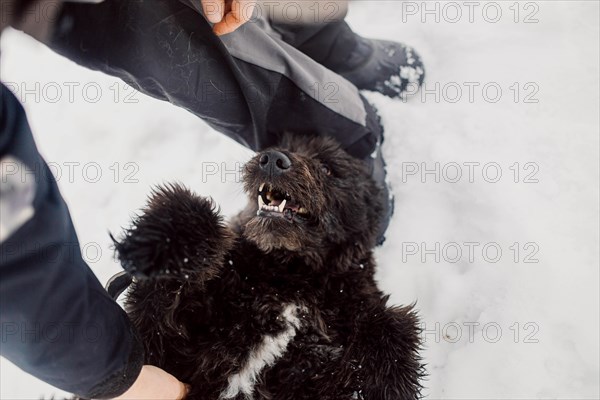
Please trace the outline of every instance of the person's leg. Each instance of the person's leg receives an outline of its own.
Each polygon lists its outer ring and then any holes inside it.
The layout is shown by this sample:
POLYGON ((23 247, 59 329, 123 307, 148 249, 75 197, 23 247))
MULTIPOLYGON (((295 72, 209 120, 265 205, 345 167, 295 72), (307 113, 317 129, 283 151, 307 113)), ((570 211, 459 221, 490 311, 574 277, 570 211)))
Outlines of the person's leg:
POLYGON ((277 13, 271 17, 270 22, 274 29, 280 34, 282 39, 327 68, 341 75, 362 90, 376 91, 393 98, 403 97, 407 93, 415 93, 423 82, 425 75, 425 70, 420 57, 414 49, 401 43, 390 41, 364 38, 354 32, 344 19, 347 11, 343 9, 334 19, 323 22, 308 24, 294 23, 277 13))
MULTIPOLYGON (((349 59, 359 43, 359 36, 353 32, 347 23, 343 19, 321 24, 310 24, 304 25, 281 22, 271 21, 271 25, 281 36, 282 40, 299 50, 320 64, 338 73, 346 68, 350 68, 355 65, 348 66, 345 61, 349 59)), ((351 64, 355 64, 358 61, 350 60, 351 64)))
POLYGON ((363 159, 373 152, 382 133, 374 110, 362 97, 354 85, 316 62, 269 32, 269 26, 262 20, 251 21, 233 33, 218 38, 212 32, 210 26, 200 14, 200 2, 188 3, 160 0, 149 2, 108 0, 98 5, 66 4, 50 47, 83 65, 118 77, 142 92, 182 107, 199 116, 216 129, 253 150, 260 150, 278 143, 279 137, 285 131, 334 137, 353 155, 363 159))

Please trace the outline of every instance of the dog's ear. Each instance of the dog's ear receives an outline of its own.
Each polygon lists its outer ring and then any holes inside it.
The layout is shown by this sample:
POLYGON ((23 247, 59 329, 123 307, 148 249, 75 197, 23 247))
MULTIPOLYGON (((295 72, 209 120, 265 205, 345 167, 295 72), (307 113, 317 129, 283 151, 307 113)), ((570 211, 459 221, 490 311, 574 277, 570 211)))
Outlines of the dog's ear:
POLYGON ((165 276, 182 277, 186 275, 195 279, 208 280, 217 275, 225 257, 233 245, 234 234, 224 223, 214 202, 210 199, 197 196, 188 189, 178 184, 171 184, 155 189, 141 215, 134 219, 130 228, 125 230, 121 240, 113 239, 118 258, 125 270, 138 278, 165 276))

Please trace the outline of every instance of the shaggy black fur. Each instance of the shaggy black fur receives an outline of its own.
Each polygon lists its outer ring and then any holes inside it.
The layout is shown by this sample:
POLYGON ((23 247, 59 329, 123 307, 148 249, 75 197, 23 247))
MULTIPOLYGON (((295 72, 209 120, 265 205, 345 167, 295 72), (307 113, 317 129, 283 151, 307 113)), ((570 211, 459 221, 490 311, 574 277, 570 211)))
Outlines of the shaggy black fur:
POLYGON ((158 189, 152 196, 146 208, 116 246, 122 266, 139 277, 129 291, 126 307, 146 346, 147 363, 160 366, 191 386, 190 399, 347 400, 351 399, 390 400, 419 398, 423 369, 418 353, 420 347, 418 321, 412 307, 388 307, 387 298, 375 285, 372 249, 375 245, 377 222, 382 209, 377 190, 363 164, 347 154, 331 140, 288 137, 278 150, 289 158, 290 166, 281 170, 265 164, 265 153, 259 154, 245 166, 244 185, 250 199, 248 207, 229 226, 224 223, 211 200, 198 196, 177 184, 158 189), (258 210, 258 195, 271 205, 280 204, 285 197, 287 204, 283 213, 258 210))

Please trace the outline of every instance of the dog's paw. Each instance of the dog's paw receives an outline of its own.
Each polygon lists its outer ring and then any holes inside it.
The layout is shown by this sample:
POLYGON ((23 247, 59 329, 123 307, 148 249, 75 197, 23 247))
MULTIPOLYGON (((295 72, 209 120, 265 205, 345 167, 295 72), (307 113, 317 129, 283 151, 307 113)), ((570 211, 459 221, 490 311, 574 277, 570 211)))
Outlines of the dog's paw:
POLYGON ((179 184, 170 184, 155 189, 141 215, 135 218, 120 240, 113 239, 118 258, 124 269, 137 278, 144 278, 162 276, 185 277, 185 276, 207 280, 217 275, 223 262, 224 257, 232 247, 234 234, 224 223, 214 202, 210 199, 199 196, 179 184))

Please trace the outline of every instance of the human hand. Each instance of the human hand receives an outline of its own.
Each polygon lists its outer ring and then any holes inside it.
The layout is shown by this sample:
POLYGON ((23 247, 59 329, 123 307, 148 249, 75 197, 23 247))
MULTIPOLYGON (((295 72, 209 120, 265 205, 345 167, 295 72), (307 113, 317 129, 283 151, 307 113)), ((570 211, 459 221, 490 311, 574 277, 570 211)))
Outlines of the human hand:
POLYGON ((179 400, 184 399, 188 391, 187 387, 173 376, 159 368, 149 365, 144 365, 137 379, 129 389, 114 400, 140 400, 144 399, 167 400, 179 400))
POLYGON ((201 0, 203 10, 204 14, 208 21, 214 24, 213 31, 220 36, 234 31, 252 18, 253 12, 256 6, 257 0, 201 0))

